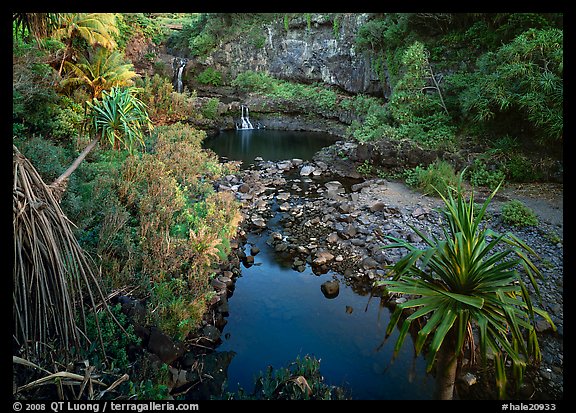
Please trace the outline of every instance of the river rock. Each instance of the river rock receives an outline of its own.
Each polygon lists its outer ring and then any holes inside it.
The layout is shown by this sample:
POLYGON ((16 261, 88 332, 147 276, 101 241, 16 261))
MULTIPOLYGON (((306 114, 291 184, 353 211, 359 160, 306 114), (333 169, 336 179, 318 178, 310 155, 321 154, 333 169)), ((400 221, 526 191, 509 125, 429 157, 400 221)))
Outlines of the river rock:
POLYGON ((211 284, 212 286, 216 291, 220 291, 226 289, 227 287, 225 283, 219 279, 217 278, 215 278, 211 280, 211 284))
POLYGON ((147 349, 158 356, 163 363, 170 364, 178 358, 184 353, 184 348, 181 344, 176 344, 171 338, 156 327, 151 327, 147 349))
POLYGON ((324 282, 321 286, 321 290, 325 297, 331 299, 336 298, 339 294, 339 283, 336 279, 332 281, 328 281, 324 282))
POLYGON ((264 219, 260 217, 256 217, 252 218, 252 223, 255 227, 260 228, 262 229, 266 227, 266 223, 264 219))
POLYGON ((313 166, 309 165, 306 165, 301 168, 300 173, 301 176, 307 176, 311 174, 315 169, 313 166))
POLYGON ((282 161, 284 162, 280 162, 277 164, 277 168, 280 170, 287 170, 291 169, 292 166, 292 162, 290 161, 282 161))
POLYGON ((417 207, 411 214, 411 216, 420 220, 425 218, 431 211, 429 208, 425 207, 417 207))
POLYGON ((212 343, 217 343, 220 339, 220 334, 221 336, 220 330, 214 326, 210 324, 207 324, 202 330, 202 337, 208 340, 212 343))
POLYGON ((281 201, 285 201, 289 199, 290 197, 290 193, 286 192, 282 192, 282 193, 277 194, 277 200, 281 201))
POLYGON ((330 262, 334 259, 334 255, 326 251, 320 251, 315 254, 315 258, 312 263, 313 265, 317 266, 324 265, 330 262))
POLYGON ((217 277, 217 280, 223 283, 224 283, 227 288, 231 288, 235 285, 234 284, 233 280, 229 277, 221 275, 217 277))
POLYGON ((369 206, 369 210, 372 212, 376 212, 384 210, 384 209, 386 206, 386 204, 382 202, 378 201, 373 203, 369 206))
POLYGON ((349 239, 356 236, 357 232, 357 231, 356 227, 352 224, 350 224, 345 227, 345 229, 338 235, 342 236, 345 239, 349 239))
POLYGON ((338 181, 331 181, 324 184, 328 191, 340 192, 344 192, 344 188, 342 184, 338 181))
POLYGON ((331 232, 326 239, 327 242, 332 244, 338 242, 339 238, 338 234, 335 232, 331 232))

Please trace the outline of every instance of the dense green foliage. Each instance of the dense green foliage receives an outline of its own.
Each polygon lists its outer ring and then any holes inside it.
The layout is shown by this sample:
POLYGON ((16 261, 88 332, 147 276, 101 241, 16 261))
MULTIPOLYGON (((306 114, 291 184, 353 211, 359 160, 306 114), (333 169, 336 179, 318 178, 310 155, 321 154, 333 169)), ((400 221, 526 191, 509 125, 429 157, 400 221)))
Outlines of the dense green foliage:
POLYGON ((406 184, 417 189, 426 194, 432 194, 437 192, 445 196, 456 186, 457 180, 457 176, 453 166, 445 161, 437 160, 426 167, 418 166, 412 169, 406 170, 404 174, 406 184))
POLYGON ((222 86, 222 77, 221 73, 210 67, 208 67, 197 76, 197 81, 202 84, 210 85, 215 86, 222 86))
MULTIPOLYGON (((474 183, 493 187, 504 176, 511 181, 532 181, 542 178, 555 159, 561 157, 563 128, 563 15, 554 13, 375 13, 357 30, 355 52, 367 54, 385 89, 391 92, 387 100, 374 96, 348 96, 327 85, 303 85, 276 79, 264 72, 247 71, 228 81, 240 90, 254 92, 295 105, 298 110, 323 116, 345 118, 350 123, 349 134, 361 142, 383 139, 410 139, 425 149, 456 151, 463 148, 481 148, 481 162, 474 169, 474 183), (505 156, 488 160, 504 138, 517 143, 514 152, 500 152, 505 156), (350 112, 343 117, 342 110, 350 112)), ((233 33, 263 33, 262 24, 271 24, 289 31, 294 27, 310 27, 311 15, 294 13, 242 16, 233 13, 211 14, 198 14, 194 31, 178 34, 190 40, 190 54, 201 56, 209 55, 216 45, 233 39, 233 33)), ((321 19, 332 19, 336 40, 342 17, 339 13, 321 19)))
MULTIPOLYGON (((357 37, 357 49, 373 55, 380 69, 385 69, 391 83, 392 93, 388 107, 391 117, 367 118, 368 128, 374 130, 377 123, 391 124, 395 130, 380 127, 381 133, 371 135, 370 139, 397 134, 425 142, 431 139, 450 147, 456 133, 467 133, 478 142, 488 138, 489 144, 504 135, 519 137, 524 148, 543 141, 558 145, 554 141, 562 138, 563 100, 562 89, 563 79, 562 16, 558 14, 513 13, 464 13, 460 14, 440 13, 387 13, 373 18, 360 28, 357 37), (445 95, 445 106, 439 99, 445 95)), ((354 136, 367 136, 366 132, 357 132, 354 136)), ((382 70, 380 79, 386 79, 382 70)))
MULTIPOLYGON (((219 101, 215 98, 197 106, 195 93, 175 93, 169 81, 158 76, 135 79, 139 87, 127 87, 134 75, 119 48, 133 36, 159 34, 156 28, 139 26, 157 17, 149 15, 62 15, 28 14, 20 17, 13 45, 13 130, 14 144, 31 160, 47 185, 60 177, 89 142, 99 136, 101 145, 89 152, 68 180, 61 205, 65 218, 73 222, 76 238, 101 272, 99 278, 104 295, 129 287, 135 297, 147 299, 149 305, 146 323, 157 326, 176 340, 181 340, 200 326, 214 292, 210 282, 215 267, 226 259, 240 219, 238 204, 230 194, 215 192, 212 181, 235 170, 219 163, 216 155, 200 148, 206 133, 176 121, 216 116, 219 101), (61 42, 46 37, 62 28, 61 42), (74 24, 83 27, 80 33, 71 28, 74 24), (109 51, 97 44, 106 40, 109 51)), ((84 327, 88 345, 73 350, 101 375, 103 381, 115 380, 125 372, 131 377, 115 390, 132 397, 157 399, 168 397, 167 376, 140 359, 136 364, 126 353, 127 347, 139 342, 119 308, 112 308, 116 321, 104 310, 90 314, 84 327), (105 360, 95 347, 104 344, 105 360), (127 331, 122 332, 117 322, 127 331)), ((57 354, 54 360, 36 360, 40 364, 44 362, 62 364, 57 354)))

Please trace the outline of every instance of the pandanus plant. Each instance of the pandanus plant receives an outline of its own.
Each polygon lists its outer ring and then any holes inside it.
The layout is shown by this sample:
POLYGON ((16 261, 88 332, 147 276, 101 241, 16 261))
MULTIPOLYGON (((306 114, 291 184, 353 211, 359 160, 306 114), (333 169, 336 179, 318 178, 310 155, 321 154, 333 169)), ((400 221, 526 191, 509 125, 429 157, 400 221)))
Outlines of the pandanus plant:
POLYGON ((86 331, 85 324, 84 305, 87 298, 95 311, 97 298, 104 299, 92 262, 82 249, 75 238, 69 221, 60 208, 59 201, 66 187, 66 180, 98 142, 109 143, 115 150, 124 147, 132 153, 138 145, 143 145, 144 130, 152 126, 143 103, 134 94, 134 90, 114 88, 108 92, 104 92, 101 100, 95 99, 90 103, 90 131, 96 136, 66 171, 50 185, 46 185, 31 163, 13 145, 13 212, 14 256, 13 279, 14 338, 30 354, 41 354, 49 340, 59 336, 68 354, 73 346, 80 349, 82 332, 86 331), (80 317, 76 317, 78 310, 80 317))
POLYGON ((528 361, 538 362, 542 359, 535 327, 535 315, 541 316, 555 329, 554 324, 547 313, 533 305, 527 281, 541 301, 536 279, 543 276, 530 258, 537 255, 527 244, 512 233, 499 234, 481 223, 488 206, 501 184, 493 191, 480 208, 475 207, 473 193, 466 202, 462 189, 463 171, 456 190, 449 191, 447 196, 440 194, 446 206, 440 210, 447 224, 443 228, 443 238, 429 237, 416 228, 412 227, 427 246, 421 249, 404 240, 388 236, 393 242, 383 248, 406 248, 409 252, 389 268, 392 278, 375 283, 385 287, 389 293, 406 294, 409 300, 397 305, 387 326, 386 337, 390 336, 396 325, 400 328, 393 355, 398 353, 411 327, 416 324, 420 325, 415 342, 415 350, 418 355, 425 349, 428 373, 436 366, 436 384, 435 397, 439 399, 453 399, 456 373, 465 350, 469 348, 473 356, 475 347, 473 331, 477 329, 482 365, 487 366, 488 354, 493 353, 497 388, 500 399, 505 397, 507 380, 506 363, 510 359, 517 386, 521 382, 528 361))
POLYGON ((95 136, 66 171, 62 174, 50 185, 57 199, 60 199, 66 188, 68 178, 78 167, 88 154, 99 142, 103 144, 109 143, 114 150, 127 149, 131 155, 139 147, 143 147, 145 130, 153 128, 144 103, 135 96, 137 88, 124 88, 114 87, 110 90, 102 92, 102 98, 86 102, 89 110, 89 115, 87 120, 88 130, 95 136))

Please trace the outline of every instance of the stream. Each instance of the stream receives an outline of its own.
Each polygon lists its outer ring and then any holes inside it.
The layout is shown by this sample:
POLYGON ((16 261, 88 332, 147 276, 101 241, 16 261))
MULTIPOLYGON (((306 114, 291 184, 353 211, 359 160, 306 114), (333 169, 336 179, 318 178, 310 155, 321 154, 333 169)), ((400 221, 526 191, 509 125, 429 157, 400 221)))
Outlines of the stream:
MULTIPOLYGON (((370 298, 370 294, 347 283, 342 275, 332 272, 316 275, 308 263, 302 272, 293 269, 274 249, 269 241, 271 234, 282 230, 278 205, 274 204, 272 210, 277 212, 263 231, 249 233, 245 247, 248 256, 251 247, 256 246, 260 251, 255 257, 254 265, 242 268, 241 276, 236 280, 234 292, 229 299, 229 315, 222 333, 223 342, 217 349, 235 354, 228 368, 228 391, 234 392, 241 388, 248 392, 252 392, 256 375, 266 370, 267 366, 286 367, 298 357, 313 356, 320 360, 320 371, 328 385, 343 386, 352 399, 431 399, 434 386, 433 377, 425 372, 425 359, 421 356, 415 357, 411 338, 408 336, 397 357, 392 361, 392 354, 398 331, 394 331, 382 346, 391 310, 382 305, 379 297, 370 298), (333 298, 325 298, 320 285, 329 280, 339 280, 339 294, 333 298)), ((311 159, 317 150, 334 142, 335 138, 328 134, 260 129, 248 131, 226 131, 206 142, 205 146, 215 151, 219 156, 232 160, 242 160, 246 165, 259 156, 266 160, 311 159)))

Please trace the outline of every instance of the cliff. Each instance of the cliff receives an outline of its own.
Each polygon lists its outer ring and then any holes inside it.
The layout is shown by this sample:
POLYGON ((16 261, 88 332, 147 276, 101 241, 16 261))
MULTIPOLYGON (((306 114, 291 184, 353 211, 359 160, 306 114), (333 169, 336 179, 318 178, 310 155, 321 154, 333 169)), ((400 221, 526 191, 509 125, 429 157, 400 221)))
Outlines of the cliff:
POLYGON ((344 13, 336 16, 325 14, 312 14, 309 21, 303 16, 291 20, 287 27, 279 20, 263 25, 259 30, 260 41, 254 41, 254 36, 240 35, 232 40, 220 43, 219 47, 206 58, 191 61, 194 73, 198 73, 204 68, 209 66, 222 73, 227 81, 233 80, 238 74, 247 70, 258 71, 265 71, 278 78, 303 83, 313 83, 318 82, 337 87, 349 93, 361 93, 387 97, 387 92, 374 69, 369 56, 357 53, 354 47, 355 38, 359 27, 370 18, 370 14, 344 13))

